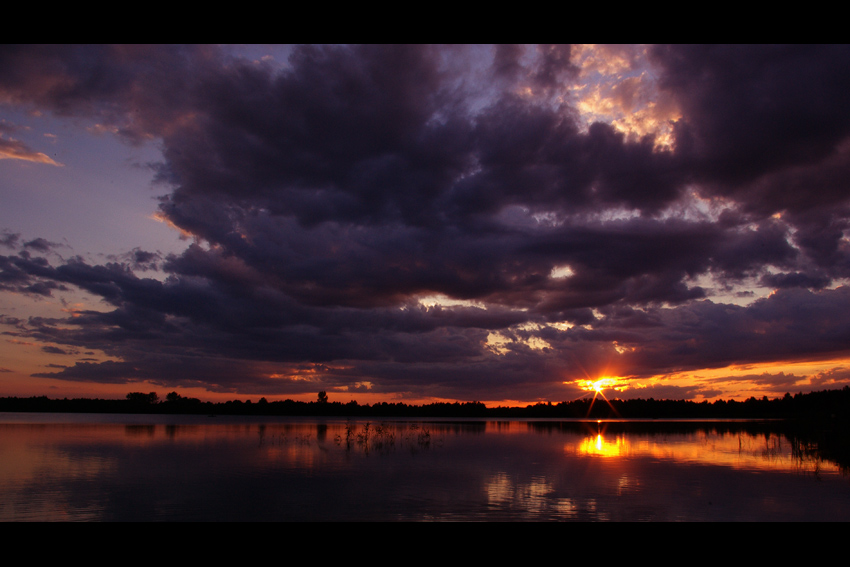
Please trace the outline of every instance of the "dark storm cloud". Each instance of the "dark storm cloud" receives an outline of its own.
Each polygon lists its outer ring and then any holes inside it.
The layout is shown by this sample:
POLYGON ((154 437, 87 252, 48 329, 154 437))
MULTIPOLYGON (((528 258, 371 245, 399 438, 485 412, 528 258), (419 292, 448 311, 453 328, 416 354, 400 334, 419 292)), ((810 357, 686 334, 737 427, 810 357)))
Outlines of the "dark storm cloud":
POLYGON ((639 369, 646 376, 663 373, 759 362, 817 360, 833 354, 846 355, 850 344, 850 324, 840 315, 850 307, 850 287, 842 287, 818 292, 801 289, 782 289, 745 307, 702 301, 672 309, 666 308, 650 309, 651 322, 638 332, 632 327, 629 334, 621 333, 616 321, 611 321, 604 327, 607 331, 606 339, 618 340, 620 345, 635 348, 632 352, 625 353, 621 362, 626 368, 639 369))
POLYGON ((831 283, 831 279, 821 275, 795 272, 791 273, 767 274, 760 278, 764 285, 776 288, 799 287, 814 289, 822 289, 831 283))
POLYGON ((46 259, 38 257, 32 258, 27 251, 21 251, 18 256, 0 256, 0 290, 5 290, 45 296, 50 296, 54 290, 67 291, 67 287, 51 279, 50 276, 53 272, 46 259))
POLYGON ((778 213, 797 230, 794 240, 817 265, 838 268, 840 277, 847 277, 847 252, 841 249, 843 232, 848 228, 848 186, 846 180, 850 165, 850 116, 846 111, 846 93, 850 85, 850 48, 845 45, 818 45, 810 46, 661 46, 651 51, 663 69, 661 84, 673 94, 683 111, 683 117, 676 125, 677 154, 705 193, 734 199, 742 212, 762 216, 778 213))
MULTIPOLYGON (((662 85, 682 108, 673 149, 659 152, 652 137, 635 138, 600 122, 581 129, 575 110, 553 95, 579 79, 567 46, 518 47, 350 46, 296 47, 286 69, 229 58, 217 49, 201 47, 24 46, 0 49, 0 98, 68 115, 89 116, 116 127, 127 140, 160 137, 165 161, 157 166, 158 179, 173 189, 160 203, 160 215, 198 240, 182 253, 166 257, 139 249, 99 266, 74 258, 52 264, 39 256, 41 239, 29 240, 17 255, 0 256, 0 289, 49 295, 63 286, 79 287, 107 301, 112 312, 80 311, 69 322, 34 318, 13 332, 48 342, 101 350, 121 361, 80 363, 47 375, 65 379, 121 382, 155 377, 167 384, 201 384, 224 391, 289 392, 348 387, 472 399, 559 399, 567 382, 614 365, 624 375, 642 376, 737 363, 824 356, 848 349, 848 327, 834 315, 850 309, 846 288, 826 289, 850 273, 847 247, 850 120, 843 107, 850 67, 847 47, 657 47, 653 51, 662 85), (711 302, 696 278, 710 275, 730 286, 751 278, 780 290, 746 307, 711 302), (725 212, 711 220, 684 214, 690 195, 724 197, 725 212), (425 308, 417 298, 437 294, 476 304, 425 308), (297 375, 301 364, 313 369, 313 381, 269 377, 297 375), (140 270, 162 270, 167 280, 138 277, 140 270), (503 350, 493 349, 492 336, 501 336, 503 350)), ((4 231, 1 243, 16 250, 21 237, 4 231)), ((674 390, 684 397, 708 390, 674 390)))
MULTIPOLYGON (((655 47, 651 52, 663 68, 662 85, 674 93, 683 111, 683 119, 677 125, 677 153, 692 164, 694 173, 722 184, 716 189, 724 194, 735 195, 748 186, 742 183, 774 171, 816 163, 832 155, 850 131, 850 116, 846 111, 846 93, 850 85, 850 50, 847 45, 775 46, 688 45, 655 47)), ((820 199, 814 192, 809 198, 820 199)))
POLYGON ((16 248, 20 235, 16 233, 12 233, 5 229, 0 237, 0 244, 8 248, 16 248))
POLYGON ((126 263, 132 270, 152 270, 154 271, 159 269, 159 265, 163 258, 161 252, 152 252, 143 250, 138 247, 128 252, 118 255, 110 255, 106 257, 113 262, 126 263))
POLYGON ((576 75, 579 70, 572 63, 570 59, 571 51, 571 46, 567 44, 547 44, 538 46, 537 48, 541 55, 541 62, 534 76, 534 82, 546 88, 554 88, 563 84, 568 77, 576 75))
POLYGON ((500 44, 495 46, 492 67, 493 74, 497 77, 504 77, 510 80, 515 80, 518 74, 522 72, 524 68, 520 60, 525 51, 525 47, 518 44, 500 44))
POLYGON ((47 345, 49 346, 45 346, 40 349, 44 352, 51 354, 68 354, 68 351, 57 347, 51 346, 47 345))
POLYGON ((158 135, 187 109, 186 98, 197 78, 196 72, 203 72, 203 63, 218 60, 218 49, 205 46, 130 45, 126 46, 96 45, 52 45, 5 45, 0 51, 0 101, 15 103, 38 110, 49 110, 61 116, 82 116, 95 118, 104 124, 118 128, 119 134, 127 140, 135 141, 158 135))
POLYGON ((24 243, 23 246, 25 248, 30 248, 39 252, 46 252, 50 250, 56 244, 50 242, 43 238, 36 238, 32 240, 24 243))

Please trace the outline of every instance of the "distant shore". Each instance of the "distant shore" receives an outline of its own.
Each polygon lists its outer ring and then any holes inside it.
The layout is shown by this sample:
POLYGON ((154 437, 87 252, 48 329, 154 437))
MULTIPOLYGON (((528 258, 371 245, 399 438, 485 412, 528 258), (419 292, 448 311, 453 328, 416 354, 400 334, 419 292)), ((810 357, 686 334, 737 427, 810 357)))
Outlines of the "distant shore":
POLYGON ((130 413, 157 414, 378 417, 562 418, 583 418, 604 419, 608 418, 657 419, 685 418, 694 419, 813 419, 845 422, 850 421, 850 386, 842 389, 784 395, 774 399, 721 400, 710 403, 679 400, 634 399, 628 400, 606 400, 601 396, 570 401, 542 402, 522 407, 489 407, 478 401, 416 405, 386 402, 362 405, 354 401, 346 403, 330 402, 322 391, 315 402, 288 400, 267 402, 264 397, 257 402, 235 400, 215 403, 184 397, 172 392, 161 401, 156 393, 130 392, 125 399, 53 399, 43 396, 25 398, 15 397, 0 398, 0 412, 130 413))

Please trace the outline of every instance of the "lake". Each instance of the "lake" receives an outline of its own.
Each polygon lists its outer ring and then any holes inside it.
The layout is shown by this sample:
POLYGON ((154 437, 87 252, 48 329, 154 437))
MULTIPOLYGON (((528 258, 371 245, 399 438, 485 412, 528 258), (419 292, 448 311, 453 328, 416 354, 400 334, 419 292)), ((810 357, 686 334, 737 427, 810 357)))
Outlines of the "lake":
POLYGON ((785 432, 780 423, 739 421, 597 421, 340 419, 68 414, 0 413, 0 521, 846 521, 850 520, 850 478, 846 464, 833 462, 810 443, 785 432))

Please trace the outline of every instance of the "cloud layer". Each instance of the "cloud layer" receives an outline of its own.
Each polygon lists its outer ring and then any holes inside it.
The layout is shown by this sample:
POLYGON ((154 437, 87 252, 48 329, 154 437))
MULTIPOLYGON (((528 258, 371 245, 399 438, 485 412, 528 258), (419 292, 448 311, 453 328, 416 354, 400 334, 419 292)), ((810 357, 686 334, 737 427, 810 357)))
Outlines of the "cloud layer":
POLYGON ((68 348, 100 350, 114 358, 106 362, 79 361, 47 376, 71 380, 122 383, 141 379, 220 391, 274 395, 329 390, 405 396, 495 400, 565 399, 580 392, 566 383, 606 372, 634 379, 726 365, 839 357, 850 347, 850 309, 848 235, 850 124, 844 103, 850 77, 850 50, 846 46, 742 47, 654 46, 645 51, 559 46, 436 47, 432 46, 300 46, 284 66, 230 57, 225 49, 208 47, 6 46, 0 50, 0 103, 94 120, 128 143, 157 138, 164 149, 156 180, 171 187, 157 214, 195 239, 182 254, 163 257, 139 248, 116 262, 95 265, 79 258, 48 261, 51 243, 4 232, 0 260, 0 290, 46 295, 77 287, 107 302, 109 311, 80 310, 65 320, 4 318, 10 333, 68 348), (590 88, 591 72, 603 73, 605 64, 634 75, 611 86, 590 88), (775 291, 747 304, 717 297, 745 297, 757 287, 775 291), (626 108, 635 120, 603 116, 626 108))

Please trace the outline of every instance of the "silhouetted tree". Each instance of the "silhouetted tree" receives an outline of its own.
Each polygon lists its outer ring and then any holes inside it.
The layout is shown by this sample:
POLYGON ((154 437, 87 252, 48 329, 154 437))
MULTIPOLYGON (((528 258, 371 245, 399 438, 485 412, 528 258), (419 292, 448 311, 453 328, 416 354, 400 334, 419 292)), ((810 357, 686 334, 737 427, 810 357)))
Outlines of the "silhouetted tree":
POLYGON ((319 403, 323 404, 328 402, 328 396, 325 391, 320 391, 318 394, 318 403, 319 403))
POLYGON ((158 395, 154 392, 146 394, 139 392, 131 392, 126 395, 126 399, 134 403, 142 404, 146 404, 150 405, 155 404, 159 401, 158 395))

